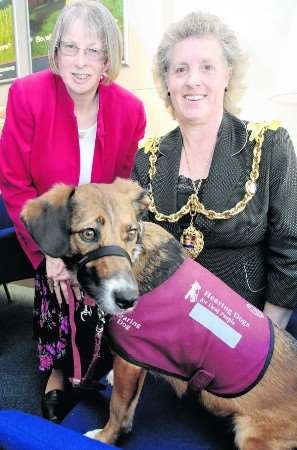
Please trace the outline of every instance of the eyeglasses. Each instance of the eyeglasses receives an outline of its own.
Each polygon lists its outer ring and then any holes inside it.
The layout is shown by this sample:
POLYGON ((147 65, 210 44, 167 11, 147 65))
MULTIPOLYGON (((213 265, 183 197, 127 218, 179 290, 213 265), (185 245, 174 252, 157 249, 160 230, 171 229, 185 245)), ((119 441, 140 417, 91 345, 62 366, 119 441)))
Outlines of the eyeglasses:
POLYGON ((80 50, 82 50, 87 59, 91 61, 97 61, 102 60, 105 58, 105 54, 104 50, 95 48, 88 48, 82 49, 78 47, 74 44, 61 41, 58 47, 60 50, 62 55, 67 56, 77 56, 80 50))

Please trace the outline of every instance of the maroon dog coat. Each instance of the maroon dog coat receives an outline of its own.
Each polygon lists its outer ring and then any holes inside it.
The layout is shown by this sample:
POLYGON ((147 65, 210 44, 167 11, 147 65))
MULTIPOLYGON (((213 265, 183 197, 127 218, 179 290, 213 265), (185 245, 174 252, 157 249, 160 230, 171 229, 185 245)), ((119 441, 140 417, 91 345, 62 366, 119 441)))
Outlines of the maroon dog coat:
POLYGON ((191 259, 186 259, 171 277, 158 287, 142 296, 134 309, 119 316, 114 316, 109 323, 108 330, 112 345, 117 353, 132 363, 189 381, 191 389, 199 391, 205 388, 210 392, 222 396, 234 396, 243 394, 253 387, 265 373, 273 352, 273 330, 271 322, 262 312, 242 298, 223 282, 202 266, 191 259))

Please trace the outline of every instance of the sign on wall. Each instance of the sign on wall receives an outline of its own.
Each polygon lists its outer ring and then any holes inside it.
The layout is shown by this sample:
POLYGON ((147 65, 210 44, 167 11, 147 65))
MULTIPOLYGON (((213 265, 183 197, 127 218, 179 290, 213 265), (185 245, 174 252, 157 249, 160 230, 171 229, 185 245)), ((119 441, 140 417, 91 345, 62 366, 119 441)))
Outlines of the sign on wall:
POLYGON ((29 12, 29 25, 31 49, 32 67, 32 71, 35 72, 42 70, 48 67, 48 43, 50 39, 52 30, 59 14, 61 10, 65 5, 66 1, 64 0, 28 0, 29 12))
POLYGON ((0 0, 0 82, 4 81, 8 81, 13 79, 17 77, 16 62, 15 42, 14 33, 14 28, 13 11, 12 0, 0 0))
MULTIPOLYGON (((34 72, 44 69, 48 67, 48 60, 47 56, 48 50, 48 45, 55 22, 62 9, 68 1, 66 0, 28 0, 29 14, 29 26, 31 46, 32 70, 34 72)), ((124 36, 124 0, 102 0, 102 2, 111 12, 114 16, 124 36)))

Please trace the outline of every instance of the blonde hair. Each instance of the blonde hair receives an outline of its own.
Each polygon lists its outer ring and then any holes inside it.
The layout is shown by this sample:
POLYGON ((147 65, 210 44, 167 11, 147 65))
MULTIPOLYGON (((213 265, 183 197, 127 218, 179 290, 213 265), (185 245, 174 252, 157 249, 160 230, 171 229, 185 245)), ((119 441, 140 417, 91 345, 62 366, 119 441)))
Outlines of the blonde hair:
POLYGON ((115 79, 119 73, 121 66, 123 52, 122 37, 119 29, 114 18, 108 9, 102 3, 97 0, 74 0, 66 5, 63 9, 56 22, 50 41, 48 55, 50 68, 54 73, 59 74, 59 70, 56 61, 56 55, 63 35, 69 26, 77 19, 81 20, 85 24, 86 28, 90 33, 94 33, 102 43, 107 65, 105 83, 115 79))
POLYGON ((230 78, 227 91, 224 96, 224 108, 231 113, 238 114, 240 109, 238 104, 242 97, 245 86, 243 80, 246 70, 247 62, 247 58, 240 48, 235 34, 216 16, 209 13, 199 12, 192 12, 177 22, 170 26, 163 36, 154 60, 153 69, 154 80, 158 92, 160 96, 164 101, 166 106, 174 117, 174 111, 168 91, 167 84, 167 74, 170 64, 170 55, 173 48, 178 42, 190 37, 198 37, 211 36, 215 38, 221 46, 225 60, 230 70, 230 78))

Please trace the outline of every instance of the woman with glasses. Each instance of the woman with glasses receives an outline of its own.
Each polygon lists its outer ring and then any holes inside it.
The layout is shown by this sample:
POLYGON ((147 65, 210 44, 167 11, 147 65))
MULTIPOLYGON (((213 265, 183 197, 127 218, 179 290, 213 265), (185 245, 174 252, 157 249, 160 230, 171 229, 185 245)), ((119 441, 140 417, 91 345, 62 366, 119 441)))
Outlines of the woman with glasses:
MULTIPOLYGON (((143 104, 134 95, 113 82, 119 73, 122 57, 122 45, 121 36, 113 16, 98 0, 73 1, 64 8, 55 25, 49 48, 49 59, 50 69, 16 80, 11 86, 8 98, 6 119, 1 139, 0 154, 0 183, 7 208, 16 228, 19 241, 36 269, 34 313, 34 335, 36 339, 39 359, 39 370, 50 373, 42 401, 42 412, 45 417, 55 422, 60 422, 66 412, 67 400, 66 377, 73 377, 73 369, 69 315, 67 300, 67 285, 71 283, 78 299, 75 312, 76 340, 82 354, 82 371, 87 371, 94 344, 94 330, 100 320, 95 307, 83 305, 79 300, 82 296, 71 273, 68 272, 62 260, 42 254, 19 219, 20 212, 25 202, 50 189, 53 184, 61 182, 72 185, 94 182, 110 183, 117 177, 129 177, 133 164, 138 142, 143 136, 146 122, 143 104)), ((101 372, 105 371, 110 361, 109 357, 105 367, 102 346, 100 362, 101 372)))

